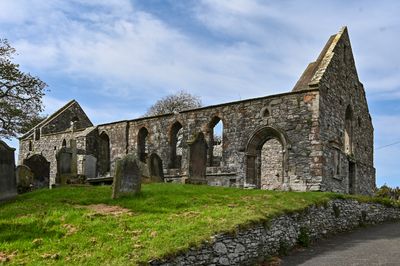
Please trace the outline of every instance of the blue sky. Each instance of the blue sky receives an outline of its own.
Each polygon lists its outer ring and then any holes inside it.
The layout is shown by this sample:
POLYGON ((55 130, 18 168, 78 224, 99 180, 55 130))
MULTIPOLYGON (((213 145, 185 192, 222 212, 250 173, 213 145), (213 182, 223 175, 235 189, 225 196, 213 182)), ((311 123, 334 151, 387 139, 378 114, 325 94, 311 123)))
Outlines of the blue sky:
MULTIPOLYGON (((400 144, 378 149, 386 145, 400 141, 400 54, 398 50, 400 43, 400 1, 281 1, 233 0, 144 0, 140 1, 118 0, 65 1, 57 0, 0 0, 0 37, 8 39, 18 52, 15 59, 23 70, 38 76, 48 84, 49 91, 44 99, 46 114, 50 114, 71 99, 77 99, 95 124, 137 117, 145 113, 146 109, 159 98, 182 89, 199 96, 206 105, 290 91, 309 62, 315 60, 328 38, 344 25, 348 27, 360 80, 364 84, 375 129, 375 166, 377 170, 377 185, 387 184, 400 187, 400 144)), ((14 146, 18 145, 15 140, 10 142, 14 146)))

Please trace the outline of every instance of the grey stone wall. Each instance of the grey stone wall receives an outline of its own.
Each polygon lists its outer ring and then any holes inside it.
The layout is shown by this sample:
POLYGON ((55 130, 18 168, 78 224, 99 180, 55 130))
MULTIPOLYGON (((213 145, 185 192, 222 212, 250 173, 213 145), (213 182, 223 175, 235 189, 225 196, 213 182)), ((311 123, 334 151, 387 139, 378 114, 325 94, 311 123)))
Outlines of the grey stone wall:
MULTIPOLYGON (((63 147, 63 143, 65 139, 66 148, 71 148, 71 143, 76 142, 77 154, 90 154, 86 147, 86 135, 90 135, 90 132, 95 129, 92 126, 84 130, 74 131, 70 129, 64 132, 53 134, 42 134, 39 140, 35 140, 33 136, 20 140, 19 151, 18 165, 22 165, 24 160, 29 158, 35 155, 40 155, 44 157, 50 164, 50 170, 49 175, 50 179, 49 186, 56 184, 57 170, 57 154, 63 147)), ((82 169, 83 169, 82 165, 77 165, 78 174, 83 174, 82 169)))
MULTIPOLYGON (((288 160, 286 166, 282 171, 289 186, 296 190, 318 190, 321 178, 315 179, 310 169, 310 165, 313 159, 310 155, 312 151, 312 145, 310 137, 316 131, 318 115, 318 91, 309 91, 305 92, 295 92, 202 108, 179 113, 100 125, 98 127, 99 132, 105 132, 110 137, 111 153, 111 163, 128 153, 138 154, 138 132, 144 126, 149 133, 147 139, 148 154, 154 153, 158 154, 163 162, 165 176, 174 179, 182 177, 184 180, 188 175, 189 164, 188 159, 188 139, 195 134, 202 132, 207 140, 211 139, 209 124, 215 116, 223 121, 223 142, 221 163, 219 167, 207 167, 207 180, 210 185, 236 186, 243 187, 247 183, 246 176, 246 155, 248 151, 248 141, 258 129, 273 127, 284 133, 290 146, 286 151, 288 160), (181 169, 168 169, 168 163, 171 159, 170 150, 170 132, 172 125, 178 120, 182 125, 183 140, 181 169), (268 107, 270 114, 267 118, 262 113, 268 107)), ((260 136, 259 143, 260 147, 270 136, 260 136)), ((258 169, 258 178, 260 178, 260 169, 258 169)))
POLYGON ((93 126, 93 125, 89 119, 79 105, 75 102, 70 105, 70 107, 59 114, 53 119, 48 123, 41 127, 41 134, 49 134, 54 133, 63 132, 72 128, 72 126, 74 130, 81 130, 93 126))
POLYGON ((261 150, 261 189, 281 189, 283 181, 282 165, 283 161, 283 151, 282 146, 277 139, 271 139, 266 142, 263 146, 261 150))
POLYGON ((192 248, 188 251, 175 257, 164 260, 155 260, 148 263, 152 265, 253 265, 279 253, 291 249, 303 239, 308 238, 313 241, 329 235, 353 229, 361 225, 374 224, 390 220, 400 220, 400 208, 388 207, 380 204, 372 203, 363 203, 353 200, 334 200, 323 206, 313 206, 302 212, 286 215, 279 216, 268 223, 260 223, 247 229, 238 229, 237 233, 225 234, 219 234, 211 238, 209 242, 204 244, 198 248, 192 248))
POLYGON ((323 167, 323 183, 321 189, 326 190, 345 193, 351 192, 365 194, 372 194, 375 187, 375 170, 373 166, 373 128, 364 89, 358 78, 347 30, 343 29, 336 37, 331 47, 332 51, 329 51, 324 59, 327 65, 324 74, 320 77, 319 84, 320 96, 319 119, 320 127, 319 134, 322 147, 320 160, 323 167), (345 145, 346 125, 345 121, 347 108, 351 108, 352 112, 351 126, 352 130, 351 151, 346 151, 345 145), (355 169, 353 185, 350 182, 349 163, 355 163, 355 169), (354 187, 354 191, 348 189, 352 186, 354 187), (339 171, 335 171, 338 166, 339 171))

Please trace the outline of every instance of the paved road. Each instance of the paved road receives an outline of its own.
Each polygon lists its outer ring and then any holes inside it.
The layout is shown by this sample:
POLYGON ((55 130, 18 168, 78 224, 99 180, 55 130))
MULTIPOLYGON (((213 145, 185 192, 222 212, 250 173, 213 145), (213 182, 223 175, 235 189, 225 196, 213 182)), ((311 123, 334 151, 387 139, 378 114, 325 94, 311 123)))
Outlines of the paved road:
POLYGON ((379 225, 363 228, 357 230, 351 233, 338 235, 327 240, 322 240, 311 247, 301 251, 297 251, 286 257, 282 258, 281 265, 285 266, 296 265, 318 266, 329 265, 335 266, 346 265, 363 265, 400 265, 400 223, 387 223, 379 225))

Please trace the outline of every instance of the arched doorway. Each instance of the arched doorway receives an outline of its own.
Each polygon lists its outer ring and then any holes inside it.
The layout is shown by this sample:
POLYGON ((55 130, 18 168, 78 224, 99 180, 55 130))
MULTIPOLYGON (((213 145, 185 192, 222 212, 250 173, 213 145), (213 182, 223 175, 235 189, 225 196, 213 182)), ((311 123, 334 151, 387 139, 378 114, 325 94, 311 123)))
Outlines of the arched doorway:
POLYGON ((108 135, 104 132, 103 131, 100 135, 99 140, 98 161, 97 160, 98 166, 98 172, 100 176, 102 176, 106 175, 106 173, 110 172, 110 140, 108 135))
POLYGON ((264 127, 257 130, 251 137, 247 145, 246 154, 246 183, 255 187, 265 189, 281 189, 286 182, 287 184, 286 174, 288 163, 288 156, 287 149, 288 145, 287 138, 281 131, 271 127, 264 127))
POLYGON ((31 170, 33 174, 33 186, 36 188, 42 188, 49 187, 50 166, 50 162, 47 161, 45 157, 39 154, 35 154, 28 158, 24 160, 23 159, 23 164, 29 167, 31 170))

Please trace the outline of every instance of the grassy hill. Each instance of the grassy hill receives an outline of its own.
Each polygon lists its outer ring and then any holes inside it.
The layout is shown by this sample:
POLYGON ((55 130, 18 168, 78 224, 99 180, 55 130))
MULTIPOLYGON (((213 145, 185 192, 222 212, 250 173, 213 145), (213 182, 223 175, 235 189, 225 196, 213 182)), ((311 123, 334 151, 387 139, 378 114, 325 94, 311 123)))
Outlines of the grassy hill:
POLYGON ((174 184, 143 184, 141 195, 114 200, 110 199, 111 191, 110 186, 94 187, 66 187, 49 190, 41 190, 19 196, 15 201, 0 205, 0 263, 7 261, 11 264, 110 265, 137 264, 154 258, 170 255, 209 240, 214 233, 233 231, 239 226, 245 226, 261 220, 265 221, 281 213, 301 210, 312 204, 322 204, 341 195, 331 193, 309 192, 304 193, 294 192, 282 192, 174 184))

